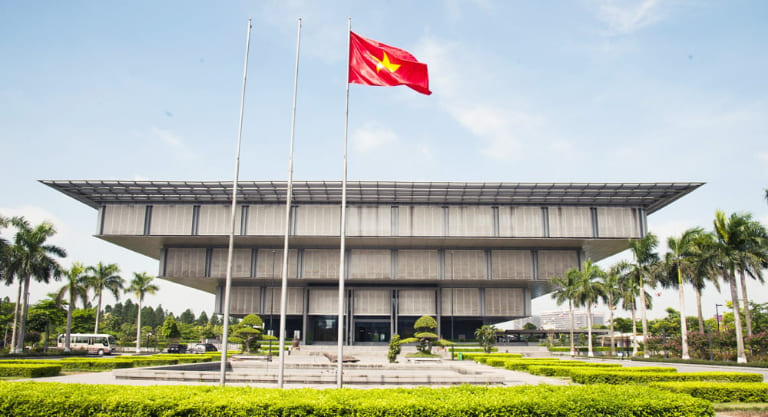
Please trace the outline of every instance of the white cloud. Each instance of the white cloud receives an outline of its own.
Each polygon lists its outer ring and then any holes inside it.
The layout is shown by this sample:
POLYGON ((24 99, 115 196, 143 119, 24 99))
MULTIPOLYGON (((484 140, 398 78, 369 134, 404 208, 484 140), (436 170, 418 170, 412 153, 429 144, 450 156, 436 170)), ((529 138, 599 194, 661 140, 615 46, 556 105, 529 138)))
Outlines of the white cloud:
POLYGON ((351 136, 352 143, 356 150, 369 151, 378 149, 384 146, 388 146, 395 145, 398 141, 398 137, 396 133, 389 128, 374 122, 367 122, 362 127, 355 130, 351 136))
POLYGON ((440 105, 456 122, 479 140, 478 152, 492 159, 522 158, 525 150, 522 144, 542 140, 549 141, 544 118, 528 109, 528 105, 518 97, 508 95, 498 96, 496 92, 506 90, 498 85, 499 80, 514 79, 508 73, 515 70, 506 66, 504 75, 495 73, 503 66, 494 64, 499 58, 495 56, 483 56, 471 47, 460 43, 440 40, 430 37, 424 37, 419 43, 415 51, 421 60, 428 63, 430 70, 430 84, 440 105), (456 57, 461 57, 461 64, 457 65, 456 57))
POLYGON ((768 163, 768 151, 760 151, 762 152, 758 152, 757 155, 758 160, 759 160, 765 163, 768 163))
POLYGON ((662 7, 666 4, 658 0, 644 0, 640 1, 632 0, 595 0, 587 3, 593 7, 598 19, 604 22, 609 28, 609 34, 614 35, 630 34, 655 23, 663 19, 666 15, 662 7))
POLYGON ((198 155, 189 148, 184 142, 182 138, 169 130, 152 127, 151 130, 151 137, 162 141, 175 151, 176 155, 175 156, 181 159, 190 160, 198 159, 198 155))

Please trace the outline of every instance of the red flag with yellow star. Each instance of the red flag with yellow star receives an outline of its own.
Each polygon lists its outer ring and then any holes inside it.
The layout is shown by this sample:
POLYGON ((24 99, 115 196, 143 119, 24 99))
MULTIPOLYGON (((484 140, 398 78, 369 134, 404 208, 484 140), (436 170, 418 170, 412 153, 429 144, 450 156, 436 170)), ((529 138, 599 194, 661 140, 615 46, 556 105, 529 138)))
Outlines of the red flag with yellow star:
POLYGON ((427 65, 418 61, 415 57, 408 52, 379 42, 362 37, 350 31, 349 83, 379 86, 392 86, 405 85, 422 94, 430 95, 427 65))

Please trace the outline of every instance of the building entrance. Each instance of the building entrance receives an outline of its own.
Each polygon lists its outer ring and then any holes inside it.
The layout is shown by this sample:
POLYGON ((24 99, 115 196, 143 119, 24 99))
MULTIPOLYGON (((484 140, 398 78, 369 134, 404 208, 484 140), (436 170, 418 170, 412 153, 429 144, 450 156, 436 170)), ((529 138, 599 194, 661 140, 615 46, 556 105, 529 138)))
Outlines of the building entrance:
POLYGON ((355 342, 372 342, 385 343, 390 341, 390 321, 387 319, 361 319, 355 320, 354 332, 355 342))

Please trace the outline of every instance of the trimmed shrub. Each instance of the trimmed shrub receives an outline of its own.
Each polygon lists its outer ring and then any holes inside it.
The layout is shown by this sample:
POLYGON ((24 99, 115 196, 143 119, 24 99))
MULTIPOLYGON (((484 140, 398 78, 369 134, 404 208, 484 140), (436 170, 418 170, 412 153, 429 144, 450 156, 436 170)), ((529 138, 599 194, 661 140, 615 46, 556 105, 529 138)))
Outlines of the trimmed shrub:
POLYGON ((46 364, 8 364, 4 363, 0 365, 0 377, 25 377, 30 378, 54 376, 59 375, 62 368, 60 365, 46 364))
POLYGON ((763 378, 761 374, 730 372, 696 372, 686 373, 664 372, 645 372, 589 370, 583 370, 580 369, 571 371, 571 377, 574 382, 585 384, 612 384, 616 385, 629 384, 646 384, 651 382, 674 381, 709 381, 732 382, 762 382, 763 378))
POLYGON ((694 397, 720 403, 725 402, 738 402, 761 403, 768 402, 768 384, 764 383, 732 383, 691 381, 689 382, 653 382, 648 385, 673 392, 688 394, 694 397))
POLYGON ((587 363, 587 362, 575 360, 568 360, 548 359, 544 358, 542 359, 533 359, 509 360, 504 364, 505 369, 519 371, 527 371, 529 366, 537 366, 550 365, 557 366, 580 365, 587 363))
POLYGON ((0 383, 0 415, 32 416, 64 415, 73 417, 98 415, 121 416, 158 416, 163 415, 194 416, 324 416, 353 415, 363 417, 383 416, 422 417, 463 415, 504 416, 642 416, 646 417, 677 416, 713 416, 715 411, 709 402, 689 396, 641 386, 550 386, 484 387, 466 386, 446 388, 384 389, 357 390, 353 389, 303 389, 287 390, 243 387, 195 386, 156 386, 150 387, 103 385, 89 385, 23 382, 0 383))
POLYGON ((508 353, 490 353, 479 352, 475 353, 471 352, 461 352, 464 360, 473 360, 480 363, 484 363, 489 358, 497 358, 518 359, 522 359, 522 354, 508 353))
POLYGON ((601 363, 586 363, 582 364, 551 365, 531 365, 527 367, 527 372, 528 372, 534 375, 549 376, 569 376, 572 369, 591 368, 620 368, 621 364, 601 363))

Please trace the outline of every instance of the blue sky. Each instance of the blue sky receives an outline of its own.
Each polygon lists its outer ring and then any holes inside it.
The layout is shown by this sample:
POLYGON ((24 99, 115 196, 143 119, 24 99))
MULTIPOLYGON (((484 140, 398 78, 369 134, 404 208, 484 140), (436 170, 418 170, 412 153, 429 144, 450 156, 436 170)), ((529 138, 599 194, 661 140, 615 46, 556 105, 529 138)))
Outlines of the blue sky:
MULTIPOLYGON (((96 229, 96 211, 36 182, 40 179, 232 180, 247 18, 253 18, 240 176, 244 180, 286 180, 297 19, 303 18, 295 147, 295 180, 340 180, 342 173, 347 16, 358 34, 408 50, 429 66, 432 96, 423 96, 405 88, 350 86, 349 180, 561 182, 654 182, 705 181, 707 185, 648 218, 651 231, 665 238, 695 225, 710 228, 715 210, 748 212, 768 224, 768 210, 763 191, 768 185, 768 59, 766 51, 768 3, 760 1, 621 1, 593 0, 542 2, 475 0, 354 2, 305 0, 245 2, 145 1, 0 2, 0 146, 3 162, 0 213, 52 221, 60 232, 53 241, 69 250, 69 263, 118 262, 127 278, 134 272, 156 273, 158 262, 91 237, 96 229)), ((147 301, 175 310, 212 311, 213 296, 161 281, 161 292, 147 301)), ((657 299, 654 315, 664 315, 663 307, 676 304, 676 293, 664 291, 657 299)), ((711 292, 704 300, 709 314, 730 295, 711 292)), ((33 285, 33 301, 59 286, 33 285)), ((768 293, 753 284, 751 298, 768 303, 768 293)), ((557 308, 549 300, 536 300, 533 307, 545 310, 557 308)), ((15 297, 15 287, 2 287, 0 296, 15 297)), ((694 314, 693 294, 687 293, 688 314, 694 314)))

